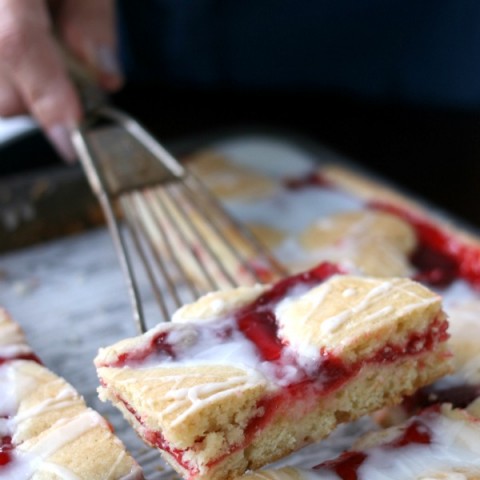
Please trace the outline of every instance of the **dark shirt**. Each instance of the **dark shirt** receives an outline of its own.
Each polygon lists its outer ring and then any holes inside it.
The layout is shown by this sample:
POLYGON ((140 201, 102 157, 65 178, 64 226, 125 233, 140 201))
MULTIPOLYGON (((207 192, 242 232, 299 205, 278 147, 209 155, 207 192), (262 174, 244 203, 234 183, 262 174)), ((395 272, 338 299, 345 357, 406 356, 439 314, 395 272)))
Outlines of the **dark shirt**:
POLYGON ((122 60, 128 77, 136 81, 157 81, 172 86, 244 89, 335 90, 368 98, 393 100, 407 103, 472 108, 480 107, 480 0, 183 0, 119 0, 122 60))

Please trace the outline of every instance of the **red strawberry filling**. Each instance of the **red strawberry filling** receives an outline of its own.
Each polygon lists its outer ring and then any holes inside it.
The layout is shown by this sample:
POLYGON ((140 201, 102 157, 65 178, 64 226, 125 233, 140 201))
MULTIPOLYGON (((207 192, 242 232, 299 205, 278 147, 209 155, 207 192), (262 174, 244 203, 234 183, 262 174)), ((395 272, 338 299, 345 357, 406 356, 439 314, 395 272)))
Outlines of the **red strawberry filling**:
POLYGON ((0 356, 0 365, 15 360, 26 360, 33 361, 40 364, 42 363, 38 357, 33 353, 25 353, 23 354, 17 354, 11 357, 4 357, 0 356))
POLYGON ((381 202, 371 202, 368 207, 388 212, 398 216, 409 223, 416 230, 419 246, 412 256, 411 260, 413 265, 417 267, 418 271, 416 279, 423 282, 443 287, 448 285, 458 278, 462 278, 475 287, 480 288, 480 249, 466 243, 450 234, 442 228, 418 214, 410 212, 405 208, 381 202))
POLYGON ((0 468, 10 463, 12 459, 12 451, 14 448, 11 436, 7 435, 3 435, 5 436, 0 437, 0 468))
MULTIPOLYGON (((394 214, 410 224, 416 230, 419 246, 410 258, 411 263, 417 269, 416 280, 435 286, 443 287, 447 286, 457 279, 461 278, 466 280, 476 287, 480 289, 480 248, 468 244, 452 235, 443 228, 419 214, 411 211, 407 208, 382 201, 374 201, 367 203, 366 208, 379 210, 394 214)), ((285 180, 284 184, 288 188, 294 190, 309 187, 336 189, 335 185, 318 172, 313 172, 302 177, 285 180)))
MULTIPOLYGON (((480 248, 467 243, 418 213, 411 211, 407 208, 382 201, 372 201, 367 204, 366 208, 384 211, 393 214, 407 222, 414 228, 417 236, 418 246, 410 258, 410 262, 417 269, 414 279, 425 284, 443 288, 448 286, 458 279, 463 279, 470 283, 474 288, 480 288, 480 248)), ((407 412, 412 413, 421 408, 438 403, 448 402, 459 408, 464 408, 480 395, 480 386, 465 384, 445 387, 435 384, 421 389, 414 395, 404 400, 404 406, 407 412)), ((288 188, 295 189, 310 187, 326 188, 335 189, 336 187, 319 173, 313 173, 301 178, 288 180, 284 183, 288 188)))
MULTIPOLYGON (((251 443, 256 434, 265 428, 276 414, 280 412, 287 412, 294 405, 311 398, 313 406, 316 399, 323 397, 335 391, 358 374, 364 365, 393 363, 400 358, 417 355, 432 350, 437 343, 447 339, 447 321, 434 321, 428 330, 422 334, 418 333, 412 334, 406 344, 400 345, 389 344, 369 358, 349 365, 345 364, 342 360, 330 352, 322 352, 322 360, 316 375, 304 377, 302 381, 294 383, 281 389, 274 395, 263 399, 257 406, 263 412, 262 416, 251 419, 245 430, 243 443, 231 447, 227 453, 209 463, 207 467, 212 467, 234 452, 244 448, 251 443)), ((198 473, 198 468, 185 460, 186 454, 191 449, 177 449, 170 444, 160 432, 147 429, 140 415, 122 397, 117 397, 143 427, 143 435, 146 441, 169 454, 194 478, 198 473)), ((409 431, 405 435, 404 439, 415 439, 414 432, 409 431)), ((341 477, 345 478, 357 478, 355 477, 341 477)))
POLYGON ((449 403, 455 408, 466 408, 473 401, 480 396, 480 385, 463 384, 448 386, 442 386, 442 382, 438 382, 431 385, 421 388, 413 395, 405 398, 402 406, 408 414, 413 414, 419 409, 425 408, 436 404, 449 403))

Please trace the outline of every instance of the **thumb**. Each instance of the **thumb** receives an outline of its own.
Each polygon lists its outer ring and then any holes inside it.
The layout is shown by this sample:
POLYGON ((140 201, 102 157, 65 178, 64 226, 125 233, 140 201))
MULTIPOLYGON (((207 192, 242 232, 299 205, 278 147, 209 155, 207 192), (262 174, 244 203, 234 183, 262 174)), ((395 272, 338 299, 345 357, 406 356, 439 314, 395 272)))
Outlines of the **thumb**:
POLYGON ((69 130, 77 123, 81 116, 81 107, 74 88, 68 78, 63 63, 50 32, 50 20, 42 0, 0 0, 0 65, 2 70, 6 72, 3 77, 3 88, 12 93, 11 104, 2 106, 9 113, 15 113, 24 107, 33 114, 58 150, 66 159, 73 160, 75 155, 69 139, 69 130))
POLYGON ((117 41, 115 29, 115 11, 114 0, 64 0, 56 14, 56 20, 61 35, 65 43, 76 56, 84 62, 92 71, 101 87, 107 90, 116 90, 121 87, 123 80, 117 54, 117 41))

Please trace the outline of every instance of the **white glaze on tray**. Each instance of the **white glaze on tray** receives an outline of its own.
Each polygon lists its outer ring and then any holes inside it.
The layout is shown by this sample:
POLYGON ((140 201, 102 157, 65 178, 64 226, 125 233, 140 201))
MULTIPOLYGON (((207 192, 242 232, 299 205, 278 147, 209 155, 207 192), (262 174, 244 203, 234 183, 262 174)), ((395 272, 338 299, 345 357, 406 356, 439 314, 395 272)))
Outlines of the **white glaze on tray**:
POLYGON ((356 199, 333 189, 313 187, 305 187, 297 190, 282 189, 271 196, 251 202, 230 201, 225 204, 231 214, 246 223, 258 223, 279 229, 293 235, 299 233, 320 218, 344 212, 361 210, 363 203, 356 199))

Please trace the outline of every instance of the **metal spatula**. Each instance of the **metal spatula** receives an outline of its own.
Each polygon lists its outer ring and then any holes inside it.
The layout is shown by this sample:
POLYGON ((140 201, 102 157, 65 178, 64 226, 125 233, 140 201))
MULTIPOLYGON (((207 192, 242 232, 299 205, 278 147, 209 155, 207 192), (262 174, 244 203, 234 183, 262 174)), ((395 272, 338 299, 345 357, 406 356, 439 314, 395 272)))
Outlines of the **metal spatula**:
POLYGON ((101 203, 128 286, 136 325, 140 332, 147 330, 133 255, 140 257, 164 320, 169 320, 173 310, 209 291, 225 287, 271 280, 287 273, 281 265, 250 231, 228 215, 217 200, 194 174, 182 165, 132 117, 108 105, 105 98, 82 71, 73 68, 75 78, 79 86, 86 114, 83 122, 72 134, 73 144, 93 190, 101 203))

